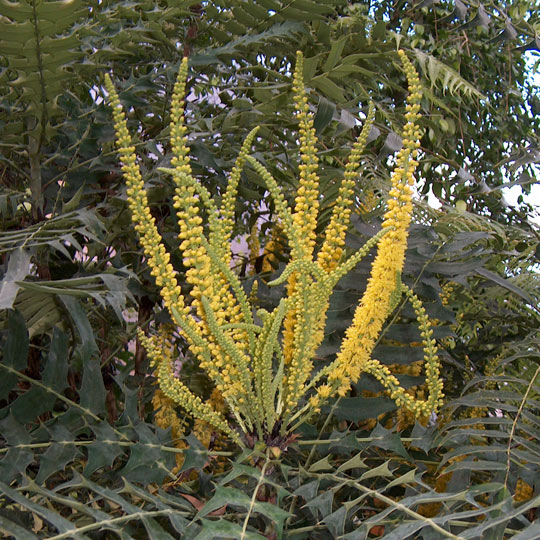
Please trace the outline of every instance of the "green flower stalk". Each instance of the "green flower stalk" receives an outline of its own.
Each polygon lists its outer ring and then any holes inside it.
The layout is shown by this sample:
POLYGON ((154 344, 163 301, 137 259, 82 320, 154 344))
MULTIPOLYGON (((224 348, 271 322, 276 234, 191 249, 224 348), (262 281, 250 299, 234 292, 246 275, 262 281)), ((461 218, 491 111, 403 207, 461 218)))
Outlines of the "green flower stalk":
POLYGON ((155 336, 139 335, 155 370, 161 392, 179 406, 241 445, 258 440, 284 448, 293 429, 321 409, 321 405, 333 395, 345 395, 363 371, 378 378, 396 403, 422 417, 439 408, 442 396, 438 362, 429 322, 418 298, 400 282, 412 209, 412 186, 420 135, 416 122, 419 116, 420 85, 416 72, 403 52, 398 51, 410 84, 403 149, 399 152, 382 231, 369 240, 361 250, 345 258, 345 236, 349 225, 354 189, 361 160, 376 113, 372 103, 363 128, 352 149, 322 245, 316 250, 316 232, 320 199, 318 169, 317 141, 302 75, 304 58, 299 52, 292 84, 299 127, 300 158, 298 187, 292 210, 272 174, 249 153, 256 141, 258 128, 253 129, 244 141, 219 205, 192 174, 184 112, 184 98, 188 64, 184 58, 173 91, 171 110, 171 132, 172 168, 159 170, 172 176, 175 185, 174 206, 179 227, 178 240, 190 291, 188 296, 182 289, 149 209, 146 192, 120 101, 108 74, 104 79, 113 113, 119 153, 126 182, 129 208, 143 250, 173 325, 159 328, 155 336), (287 284, 287 295, 273 311, 254 310, 236 274, 230 270, 232 228, 240 174, 247 163, 262 177, 273 199, 280 226, 291 248, 291 259, 281 276, 269 285, 287 284), (370 355, 385 321, 404 291, 418 316, 425 348, 426 378, 430 396, 425 402, 413 399, 399 385, 394 375, 370 355), (325 318, 333 288, 374 247, 378 248, 368 286, 336 360, 314 375, 313 358, 324 337, 325 318), (205 402, 173 374, 173 334, 181 334, 193 356, 227 404, 226 414, 205 402), (209 216, 203 224, 202 214, 209 216))

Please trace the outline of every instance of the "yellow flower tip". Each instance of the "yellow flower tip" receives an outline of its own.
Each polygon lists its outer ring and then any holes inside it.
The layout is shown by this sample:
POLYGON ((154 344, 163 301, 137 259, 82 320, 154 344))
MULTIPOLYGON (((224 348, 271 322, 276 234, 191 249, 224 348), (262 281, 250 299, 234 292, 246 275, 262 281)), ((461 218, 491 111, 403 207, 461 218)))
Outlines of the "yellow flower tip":
POLYGON ((296 63, 294 72, 293 77, 293 89, 295 94, 295 98, 297 103, 297 111, 298 115, 302 118, 305 113, 303 105, 307 105, 307 99, 305 99, 304 90, 303 70, 304 64, 304 59, 302 51, 297 51, 296 56, 296 63))

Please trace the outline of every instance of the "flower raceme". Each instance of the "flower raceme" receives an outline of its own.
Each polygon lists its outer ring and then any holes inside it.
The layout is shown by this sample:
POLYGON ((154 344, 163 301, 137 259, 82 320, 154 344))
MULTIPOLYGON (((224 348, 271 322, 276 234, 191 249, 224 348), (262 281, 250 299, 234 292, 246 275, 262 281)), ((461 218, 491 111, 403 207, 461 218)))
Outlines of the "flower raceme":
POLYGON ((402 149, 398 155, 382 230, 355 253, 345 258, 345 237, 351 214, 354 187, 361 159, 375 116, 372 103, 362 130, 351 152, 321 247, 317 250, 316 231, 320 199, 318 170, 317 141, 303 81, 303 56, 298 52, 293 82, 294 100, 299 127, 300 159, 298 188, 292 209, 272 174, 249 153, 259 130, 255 127, 245 139, 218 205, 205 187, 192 174, 184 112, 184 97, 188 66, 186 57, 182 62, 174 88, 171 109, 171 168, 159 170, 172 176, 175 186, 174 204, 179 228, 178 238, 190 294, 183 291, 152 216, 124 112, 109 75, 104 78, 115 122, 116 142, 127 187, 127 197, 134 227, 172 323, 150 336, 138 333, 153 364, 161 393, 196 418, 231 437, 239 445, 259 439, 274 447, 284 442, 294 429, 320 411, 321 405, 333 395, 344 396, 364 371, 376 377, 399 405, 422 417, 437 409, 443 397, 435 345, 425 312, 418 298, 400 282, 412 212, 412 191, 420 134, 417 122, 419 116, 420 84, 414 68, 402 50, 398 52, 408 79, 409 91, 402 149), (287 294, 272 311, 254 309, 237 275, 230 268, 234 212, 241 171, 248 163, 262 178, 272 196, 281 229, 291 248, 291 257, 283 273, 269 285, 287 284, 287 294), (378 336, 404 291, 417 314, 424 342, 428 399, 424 401, 412 399, 386 367, 371 357, 378 336), (377 252, 366 290, 335 360, 314 374, 312 360, 324 337, 325 316, 334 285, 376 246, 377 252), (173 336, 180 333, 191 353, 227 404, 226 412, 201 399, 173 373, 174 353, 173 336))

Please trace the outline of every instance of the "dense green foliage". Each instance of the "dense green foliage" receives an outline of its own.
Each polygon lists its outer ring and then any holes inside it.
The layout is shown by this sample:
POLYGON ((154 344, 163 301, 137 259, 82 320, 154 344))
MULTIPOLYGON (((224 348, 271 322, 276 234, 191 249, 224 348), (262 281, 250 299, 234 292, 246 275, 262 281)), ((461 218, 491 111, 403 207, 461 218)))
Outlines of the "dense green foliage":
MULTIPOLYGON (((538 64, 540 21, 532 2, 347 2, 343 0, 93 1, 0 0, 0 80, 1 84, 0 283, 0 531, 9 538, 314 538, 406 538, 531 539, 539 535, 540 474, 539 285, 540 236, 526 205, 508 207, 501 188, 519 184, 527 194, 537 173, 540 97, 529 74, 538 64), (416 64, 423 85, 420 195, 431 191, 443 205, 436 211, 419 196, 402 280, 421 297, 430 317, 438 321, 434 334, 442 351, 446 406, 427 426, 412 425, 369 376, 359 380, 349 397, 332 400, 316 423, 303 425, 285 451, 247 450, 239 454, 205 426, 180 417, 182 437, 158 426, 154 409, 155 382, 135 331, 168 320, 131 228, 124 185, 114 152, 112 119, 101 96, 104 72, 113 72, 132 132, 138 132, 138 151, 152 209, 169 250, 176 253, 172 182, 157 172, 170 163, 168 104, 181 57, 190 56, 187 118, 194 176, 219 198, 245 136, 256 123, 268 144, 254 156, 271 171, 288 197, 297 187, 296 133, 290 77, 296 49, 306 56, 304 74, 318 137, 323 198, 317 231, 322 234, 344 172, 344 161, 372 99, 377 111, 357 188, 356 210, 347 244, 352 251, 362 245, 381 225, 391 169, 405 115, 406 83, 394 53, 399 45, 416 64)), ((253 169, 247 167, 240 180, 235 236, 249 234, 267 250, 238 254, 236 270, 249 291, 258 282, 257 304, 273 308, 282 293, 266 285, 283 270, 289 251, 283 249, 272 203, 261 205, 266 189, 253 169)), ((375 350, 375 357, 394 369, 410 392, 422 392, 415 367, 422 354, 414 311, 403 302, 397 306, 375 350)), ((332 362, 369 276, 371 260, 362 261, 331 296, 323 346, 317 351, 316 369, 332 362)), ((182 349, 181 379, 196 393, 208 399, 213 387, 182 349)), ((172 260, 182 276, 182 262, 177 254, 172 260)))

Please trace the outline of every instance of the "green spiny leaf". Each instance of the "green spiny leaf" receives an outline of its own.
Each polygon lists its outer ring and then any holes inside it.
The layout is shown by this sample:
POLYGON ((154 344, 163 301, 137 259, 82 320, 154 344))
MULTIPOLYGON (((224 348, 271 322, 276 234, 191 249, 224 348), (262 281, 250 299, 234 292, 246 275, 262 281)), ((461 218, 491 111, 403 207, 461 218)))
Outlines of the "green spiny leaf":
POLYGON ((43 454, 39 456, 39 470, 36 476, 35 481, 40 484, 45 482, 52 474, 62 470, 69 464, 73 462, 79 453, 77 448, 73 443, 73 436, 66 428, 61 425, 53 425, 47 428, 52 443, 49 447, 43 454))
POLYGON ((116 458, 123 454, 123 450, 118 443, 118 436, 114 429, 107 423, 103 422, 98 424, 92 425, 91 428, 95 436, 95 440, 87 447, 88 455, 88 460, 84 469, 85 476, 89 477, 97 470, 103 467, 108 467, 112 466, 116 458))
POLYGON ((0 431, 6 442, 7 453, 2 456, 0 463, 0 475, 6 482, 10 482, 20 474, 24 475, 27 467, 34 459, 33 453, 27 448, 19 448, 18 445, 28 445, 31 441, 30 436, 23 424, 17 421, 11 412, 6 417, 0 420, 0 431))
POLYGON ((208 463, 208 451, 198 440, 195 436, 191 434, 186 439, 188 446, 184 453, 184 462, 180 472, 192 469, 201 470, 208 463))
MULTIPOLYGON (((25 321, 21 314, 17 311, 10 311, 8 315, 7 332, 3 346, 3 364, 18 371, 26 369, 29 347, 29 341, 25 321)), ((16 373, 3 371, 0 381, 0 398, 4 399, 16 384, 17 380, 16 373)))

